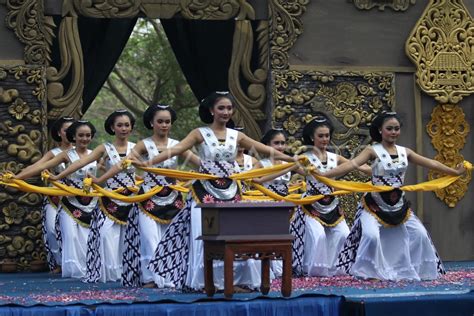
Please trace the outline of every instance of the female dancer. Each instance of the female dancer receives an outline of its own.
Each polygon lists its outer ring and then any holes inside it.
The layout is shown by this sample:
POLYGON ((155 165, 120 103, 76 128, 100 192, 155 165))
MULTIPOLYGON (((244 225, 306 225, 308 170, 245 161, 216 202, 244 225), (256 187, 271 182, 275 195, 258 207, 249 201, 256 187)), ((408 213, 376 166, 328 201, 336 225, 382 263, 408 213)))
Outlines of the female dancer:
MULTIPOLYGON (((295 171, 298 167, 296 163, 295 165, 273 174, 254 179, 253 181, 262 185, 273 192, 283 196, 287 196, 289 192, 289 184, 291 177, 291 171, 295 171)), ((277 151, 283 153, 286 149, 286 137, 282 129, 269 129, 261 139, 261 143, 271 147, 277 151)), ((256 169, 264 167, 269 167, 280 164, 285 162, 282 161, 273 157, 267 157, 257 162, 255 166, 256 169)), ((272 260, 271 265, 272 271, 276 277, 280 277, 282 274, 282 260, 272 260)))
MULTIPOLYGON (((291 172, 297 169, 299 165, 295 165, 274 174, 254 179, 253 181, 257 183, 262 184, 267 188, 276 193, 283 196, 288 195, 288 189, 291 176, 291 172)), ((282 129, 269 129, 261 139, 261 143, 273 148, 283 154, 286 149, 286 137, 282 129)), ((256 169, 264 167, 269 167, 280 164, 285 162, 280 159, 275 159, 275 157, 267 157, 257 162, 255 166, 256 169)))
MULTIPOLYGON (((331 276, 343 271, 336 269, 337 257, 349 232, 349 229, 344 218, 344 214, 336 197, 327 195, 326 197, 314 203, 302 206, 298 211, 297 217, 303 215, 303 231, 299 233, 303 237, 300 252, 301 257, 296 256, 296 261, 301 260, 302 265, 297 270, 304 275, 315 276, 331 276)), ((322 113, 316 113, 313 120, 306 125, 303 130, 303 140, 308 149, 303 155, 307 157, 312 166, 317 169, 320 173, 324 173, 347 161, 347 159, 334 153, 327 151, 334 128, 328 118, 322 113)), ((322 194, 331 194, 333 189, 318 181, 312 175, 306 175, 307 190, 304 196, 310 196, 322 194)), ((370 175, 370 168, 365 165, 363 170, 370 175)))
MULTIPOLYGON (((127 229, 126 247, 124 257, 123 278, 122 282, 124 285, 135 286, 142 284, 146 287, 159 287, 172 286, 172 284, 148 269, 148 265, 166 228, 173 218, 185 206, 182 194, 169 188, 169 186, 177 182, 173 179, 146 172, 144 176, 144 181, 138 194, 147 192, 157 186, 163 186, 162 190, 152 198, 136 203, 128 219, 132 222, 127 229), (139 243, 139 247, 132 246, 139 243)), ((152 105, 143 113, 143 123, 146 128, 153 131, 153 135, 137 143, 130 156, 136 159, 143 157, 151 159, 164 150, 178 144, 177 140, 168 137, 170 130, 177 117, 176 112, 168 105, 152 105)), ((154 166, 160 168, 176 169, 178 165, 178 157, 174 157, 154 166)), ((182 157, 199 166, 199 158, 190 151, 186 151, 182 157)))
MULTIPOLYGON (((92 212, 97 203, 97 198, 69 196, 70 197, 62 197, 58 211, 62 249, 62 257, 61 264, 63 277, 81 278, 85 275, 86 269, 86 248, 92 212)), ((64 163, 72 163, 90 154, 91 150, 87 149, 96 131, 95 127, 91 123, 87 121, 80 120, 72 123, 66 131, 66 137, 76 147, 60 153, 50 160, 46 161, 43 165, 30 168, 15 177, 18 179, 26 179, 34 175, 38 174, 44 169, 49 169, 64 163)), ((64 179, 64 183, 75 188, 81 189, 83 185, 83 180, 87 173, 95 174, 97 162, 93 161, 69 176, 68 178, 64 179)))
MULTIPOLYGON (((47 255, 48 265, 52 273, 59 273, 61 270, 61 253, 60 246, 56 237, 56 224, 57 210, 59 206, 60 196, 45 196, 43 203, 43 216, 42 225, 44 245, 47 255)), ((34 164, 27 167, 17 175, 17 178, 23 178, 23 174, 28 171, 39 166, 43 168, 44 163, 52 159, 60 153, 68 150, 73 147, 66 136, 66 130, 74 121, 74 119, 70 117, 62 117, 53 123, 50 130, 52 139, 58 143, 58 147, 56 147, 47 152, 43 157, 34 164)), ((65 163, 61 163, 52 170, 57 174, 66 168, 65 163)))
MULTIPOLYGON (((105 197, 101 197, 93 212, 91 227, 91 233, 87 242, 87 272, 84 281, 91 282, 99 282, 116 281, 120 279, 122 271, 122 260, 124 233, 128 215, 133 204, 123 202, 105 197)), ((104 128, 107 133, 115 136, 114 142, 101 144, 88 155, 75 162, 58 175, 50 179, 60 179, 82 167, 94 161, 98 161, 103 157, 107 169, 120 162, 121 158, 129 154, 135 144, 127 141, 133 129, 135 122, 134 116, 128 110, 117 110, 110 114, 105 121, 104 128)), ((128 195, 132 192, 126 189, 135 186, 135 170, 132 166, 107 180, 106 188, 110 190, 122 188, 121 194, 128 195)))
MULTIPOLYGON (((257 159, 256 159, 252 156, 245 154, 245 149, 239 146, 237 149, 236 161, 239 167, 240 171, 240 172, 247 171, 253 169, 253 168, 257 162, 257 159)), ((245 128, 241 127, 234 127, 233 129, 243 133, 245 128)))
POLYGON ((377 185, 389 185, 393 187, 392 191, 381 193, 372 192, 365 195, 359 205, 356 219, 338 260, 338 266, 343 268, 348 273, 357 277, 396 281, 401 280, 435 279, 444 272, 443 266, 428 233, 420 221, 412 211, 403 191, 397 188, 402 186, 407 167, 409 162, 450 175, 462 175, 465 171, 464 166, 459 166, 455 169, 446 166, 435 160, 429 159, 417 154, 409 148, 395 145, 400 133, 401 123, 395 111, 379 114, 373 121, 370 128, 370 135, 376 143, 366 148, 355 158, 323 174, 328 177, 338 177, 373 159, 372 170, 372 184, 377 185))
MULTIPOLYGON (((278 159, 289 161, 294 161, 294 159, 256 141, 237 131, 225 127, 231 118, 234 108, 231 95, 227 92, 214 92, 202 101, 199 110, 201 120, 211 125, 194 130, 178 144, 164 151, 147 162, 134 161, 139 165, 153 165, 180 154, 196 145, 201 159, 200 172, 213 174, 221 177, 216 180, 198 180, 193 183, 193 194, 189 196, 186 208, 176 216, 166 231, 155 253, 155 257, 150 263, 150 268, 166 278, 172 280, 176 287, 181 288, 185 286, 194 289, 200 289, 204 287, 203 255, 203 242, 195 239, 201 235, 201 209, 196 207, 196 202, 202 202, 206 203, 224 201, 235 201, 240 200, 240 189, 236 182, 228 178, 232 174, 239 171, 235 159, 238 146, 248 149, 252 148, 261 153, 268 155, 273 155, 278 159)), ((255 288, 260 285, 260 272, 257 265, 237 265, 238 270, 236 274, 235 283, 255 288)), ((219 273, 215 273, 215 282, 219 288, 223 287, 222 263, 219 273)))

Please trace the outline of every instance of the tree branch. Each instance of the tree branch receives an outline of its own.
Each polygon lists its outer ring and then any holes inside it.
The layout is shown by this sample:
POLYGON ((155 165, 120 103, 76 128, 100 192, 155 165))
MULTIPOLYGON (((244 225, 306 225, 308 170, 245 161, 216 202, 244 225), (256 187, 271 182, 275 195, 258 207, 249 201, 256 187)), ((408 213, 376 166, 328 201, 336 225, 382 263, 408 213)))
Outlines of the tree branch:
POLYGON ((134 113, 137 117, 141 117, 143 115, 144 111, 139 108, 135 106, 130 102, 127 99, 121 92, 109 77, 107 80, 107 84, 110 90, 115 96, 123 105, 134 113))
POLYGON ((115 67, 114 66, 113 73, 115 73, 123 84, 134 94, 141 100, 146 104, 149 105, 151 104, 151 100, 148 99, 144 97, 142 93, 127 80, 121 73, 117 67, 115 67))

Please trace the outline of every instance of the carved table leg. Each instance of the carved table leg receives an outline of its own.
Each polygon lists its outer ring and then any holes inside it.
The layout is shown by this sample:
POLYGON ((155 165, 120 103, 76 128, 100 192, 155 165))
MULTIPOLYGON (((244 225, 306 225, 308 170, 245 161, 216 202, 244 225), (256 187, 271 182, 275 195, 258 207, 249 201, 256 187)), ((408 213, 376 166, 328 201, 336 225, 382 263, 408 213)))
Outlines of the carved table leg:
POLYGON ((234 290, 233 289, 233 268, 234 254, 233 250, 229 247, 225 245, 224 256, 224 296, 227 298, 232 298, 234 290))
POLYGON ((270 287, 270 259, 266 258, 265 258, 261 260, 261 285, 260 290, 262 294, 266 295, 269 293, 270 287))
POLYGON ((209 256, 209 254, 208 247, 206 242, 204 242, 204 259, 205 287, 205 291, 208 297, 212 297, 215 293, 215 289, 213 277, 213 260, 211 256, 209 256))
POLYGON ((292 286, 292 260, 291 245, 289 245, 283 252, 283 265, 282 286, 281 290, 283 297, 287 297, 291 296, 292 286))

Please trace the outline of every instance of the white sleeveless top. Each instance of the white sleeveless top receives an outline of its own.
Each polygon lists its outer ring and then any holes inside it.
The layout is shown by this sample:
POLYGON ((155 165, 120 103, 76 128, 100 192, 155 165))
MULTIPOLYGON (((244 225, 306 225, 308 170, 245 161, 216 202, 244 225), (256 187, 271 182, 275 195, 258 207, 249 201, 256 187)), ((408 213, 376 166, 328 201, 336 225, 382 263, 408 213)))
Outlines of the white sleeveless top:
MULTIPOLYGON (((148 137, 150 138, 143 139, 144 144, 147 151, 148 156, 148 160, 152 159, 160 153, 152 137, 148 137)), ((159 168, 176 169, 178 165, 178 157, 176 156, 162 162, 158 164, 154 165, 154 167, 159 168)), ((168 148, 172 147, 179 143, 180 142, 176 140, 171 138, 168 138, 167 147, 168 148)))
MULTIPOLYGON (((308 151, 303 154, 309 159, 310 163, 316 167, 320 173, 325 173, 328 171, 337 167, 337 154, 330 152, 326 152, 327 158, 327 163, 323 164, 313 151, 308 151)), ((307 184, 309 191, 313 191, 317 190, 322 194, 329 194, 333 192, 333 189, 325 184, 315 179, 311 174, 306 177, 307 184)), ((319 212, 323 214, 327 214, 335 209, 339 203, 338 197, 335 197, 330 204, 326 205, 321 204, 317 201, 311 205, 319 212)))
MULTIPOLYGON (((83 180, 86 176, 87 172, 93 175, 96 175, 97 169, 97 162, 93 161, 87 165, 77 170, 73 173, 68 176, 68 179, 71 180, 76 188, 83 188, 83 180)), ((89 213, 93 211, 93 210, 96 205, 98 198, 96 197, 93 198, 87 206, 83 205, 78 201, 76 196, 71 196, 66 198, 71 202, 71 204, 85 212, 89 213)), ((75 148, 74 148, 67 151, 67 155, 71 163, 81 159, 80 158, 75 148)), ((89 155, 92 151, 88 149, 87 154, 89 155)))
POLYGON ((240 172, 248 171, 252 169, 253 169, 253 157, 249 155, 245 154, 243 156, 243 166, 239 165, 240 172))
MULTIPOLYGON (((392 159, 390 155, 381 143, 377 143, 372 146, 377 156, 372 165, 372 183, 375 185, 384 185, 391 186, 395 188, 398 188, 403 185, 405 175, 408 165, 408 161, 405 147, 396 145, 397 153, 397 159, 392 159)), ((385 202, 378 192, 372 192, 371 195, 374 200, 383 211, 398 211, 404 204, 404 193, 403 191, 401 197, 395 205, 390 205, 385 202)))
MULTIPOLYGON (((54 166, 53 170, 55 174, 59 174, 60 173, 66 169, 66 163, 62 162, 64 163, 61 163, 55 167, 54 166)), ((61 148, 57 147, 52 149, 51 148, 51 153, 55 156, 56 156, 63 152, 63 150, 61 148)))
MULTIPOLYGON (((146 192, 158 185, 165 185, 169 184, 165 177, 159 175, 153 174, 146 172, 144 175, 144 182, 142 186, 145 192, 146 192)), ((160 153, 152 137, 150 137, 143 140, 145 147, 147 151, 147 155, 148 161, 152 159, 160 153)), ((170 194, 165 197, 159 197, 155 195, 150 199, 157 205, 168 205, 176 199, 178 195, 178 191, 173 190, 170 194)), ((162 162, 158 164, 154 165, 154 167, 161 168, 172 169, 176 169, 178 165, 178 157, 175 156, 162 162)), ((173 147, 180 142, 176 140, 168 137, 167 148, 173 147)))
POLYGON ((220 161, 224 160, 230 162, 235 162, 236 157, 237 153, 237 145, 238 131, 232 129, 226 128, 226 136, 225 143, 221 144, 210 127, 202 127, 198 129, 204 139, 204 142, 198 145, 198 150, 199 156, 201 160, 220 161))

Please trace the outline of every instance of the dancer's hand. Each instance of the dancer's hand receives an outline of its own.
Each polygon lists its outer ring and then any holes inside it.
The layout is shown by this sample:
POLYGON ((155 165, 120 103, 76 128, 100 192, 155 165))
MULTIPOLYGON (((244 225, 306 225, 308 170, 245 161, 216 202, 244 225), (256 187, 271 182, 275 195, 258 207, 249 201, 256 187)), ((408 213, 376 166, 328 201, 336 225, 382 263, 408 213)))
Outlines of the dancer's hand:
POLYGON ((100 182, 98 178, 95 175, 88 173, 85 175, 89 178, 91 178, 92 182, 92 183, 96 184, 100 184, 100 182))
POLYGON ((49 170, 43 170, 41 174, 41 177, 43 181, 57 181, 58 179, 58 177, 50 172, 49 170))
POLYGON ((5 171, 7 172, 1 172, 0 175, 0 180, 3 182, 8 183, 13 181, 11 180, 17 179, 15 174, 11 173, 13 172, 5 171))
POLYGON ((147 161, 143 161, 138 159, 134 157, 131 157, 130 159, 132 164, 139 168, 146 167, 148 166, 147 161))
POLYGON ((459 163, 456 167, 455 169, 458 176, 463 175, 466 171, 466 169, 463 163, 459 163))

